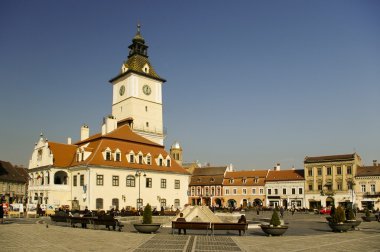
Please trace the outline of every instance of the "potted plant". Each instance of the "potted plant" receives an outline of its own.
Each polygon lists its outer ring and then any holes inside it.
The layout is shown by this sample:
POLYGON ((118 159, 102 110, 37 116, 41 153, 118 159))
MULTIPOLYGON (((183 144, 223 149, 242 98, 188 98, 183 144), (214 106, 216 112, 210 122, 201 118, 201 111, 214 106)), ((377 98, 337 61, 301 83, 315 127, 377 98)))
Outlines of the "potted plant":
POLYGON ((280 236, 284 234, 287 231, 288 227, 289 226, 281 225, 281 221, 278 214, 277 207, 273 212, 269 225, 263 225, 265 224, 260 225, 261 229, 269 236, 280 236))
POLYGON ((376 217, 371 215, 371 214, 368 208, 365 210, 365 216, 362 216, 363 221, 367 222, 376 221, 376 217))
POLYGON ((346 222, 350 224, 351 224, 351 227, 354 231, 355 229, 355 228, 362 222, 358 220, 357 221, 355 215, 352 208, 348 208, 346 214, 346 222))
POLYGON ((340 206, 338 206, 335 211, 331 219, 328 223, 333 232, 344 232, 348 231, 351 227, 351 224, 349 223, 345 223, 346 219, 345 217, 345 213, 342 207, 340 206))
POLYGON ((150 205, 148 204, 147 204, 144 209, 143 214, 143 219, 142 223, 136 224, 134 224, 134 227, 138 232, 143 233, 153 233, 157 231, 161 226, 161 224, 157 224, 152 223, 152 210, 150 205))

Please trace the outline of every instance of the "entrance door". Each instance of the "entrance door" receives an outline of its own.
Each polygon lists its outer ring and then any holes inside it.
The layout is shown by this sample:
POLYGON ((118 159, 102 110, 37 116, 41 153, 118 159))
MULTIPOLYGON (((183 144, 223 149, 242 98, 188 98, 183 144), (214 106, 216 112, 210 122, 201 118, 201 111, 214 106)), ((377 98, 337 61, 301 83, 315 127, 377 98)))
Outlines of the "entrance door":
POLYGON ((282 204, 285 209, 289 208, 288 207, 288 203, 286 199, 284 199, 283 202, 283 204, 282 204))

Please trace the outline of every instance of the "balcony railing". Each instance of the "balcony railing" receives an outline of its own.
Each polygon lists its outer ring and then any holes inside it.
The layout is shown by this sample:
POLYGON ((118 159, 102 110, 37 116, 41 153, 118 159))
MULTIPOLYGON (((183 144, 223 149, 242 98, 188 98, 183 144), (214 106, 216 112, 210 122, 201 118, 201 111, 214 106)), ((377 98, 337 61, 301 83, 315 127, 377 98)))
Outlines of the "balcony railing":
POLYGON ((380 197, 380 192, 366 192, 362 195, 368 198, 376 197, 380 197))

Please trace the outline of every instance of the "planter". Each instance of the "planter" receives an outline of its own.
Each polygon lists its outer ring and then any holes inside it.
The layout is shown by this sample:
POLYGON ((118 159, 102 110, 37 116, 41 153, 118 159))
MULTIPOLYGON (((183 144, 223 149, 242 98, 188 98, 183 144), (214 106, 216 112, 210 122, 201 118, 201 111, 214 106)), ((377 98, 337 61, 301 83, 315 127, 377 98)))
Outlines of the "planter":
POLYGON ((328 222, 331 222, 332 218, 331 216, 327 216, 326 219, 328 222))
POLYGON ((346 223, 352 226, 350 227, 354 230, 360 225, 362 221, 358 220, 347 220, 346 223))
POLYGON ((268 236, 280 236, 284 234, 287 231, 288 227, 289 226, 276 226, 264 225, 260 225, 261 229, 265 232, 264 233, 268 234, 268 236))
POLYGON ((367 222, 376 221, 377 221, 376 217, 375 216, 371 216, 367 217, 366 216, 362 216, 363 221, 367 222))
POLYGON ((161 226, 161 224, 134 224, 134 227, 138 232, 143 233, 155 233, 161 226))
POLYGON ((328 222, 328 224, 334 233, 335 232, 346 232, 350 229, 352 228, 352 224, 350 223, 344 222, 346 223, 338 223, 328 222))

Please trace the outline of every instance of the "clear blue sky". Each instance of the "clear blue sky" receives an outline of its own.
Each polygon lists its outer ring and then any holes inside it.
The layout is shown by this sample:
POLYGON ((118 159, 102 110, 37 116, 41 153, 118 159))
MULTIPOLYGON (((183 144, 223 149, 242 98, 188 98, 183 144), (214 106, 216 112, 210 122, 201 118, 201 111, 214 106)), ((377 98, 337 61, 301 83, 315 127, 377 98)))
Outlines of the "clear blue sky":
POLYGON ((41 130, 50 141, 65 142, 68 136, 78 140, 81 124, 88 123, 91 133, 99 132, 103 116, 111 113, 112 90, 108 80, 115 76, 128 53, 127 48, 136 32, 136 22, 141 22, 143 35, 149 47, 150 60, 158 73, 168 81, 164 85, 164 119, 167 130, 166 149, 177 139, 183 147, 185 161, 209 162, 215 165, 233 163, 236 169, 269 169, 278 161, 284 168, 302 168, 304 156, 331 155, 358 152, 367 165, 380 156, 380 1, 295 1, 75 1, 25 1, 0 1, 0 80, 1 88, 0 111, 0 160, 27 165, 41 130))

